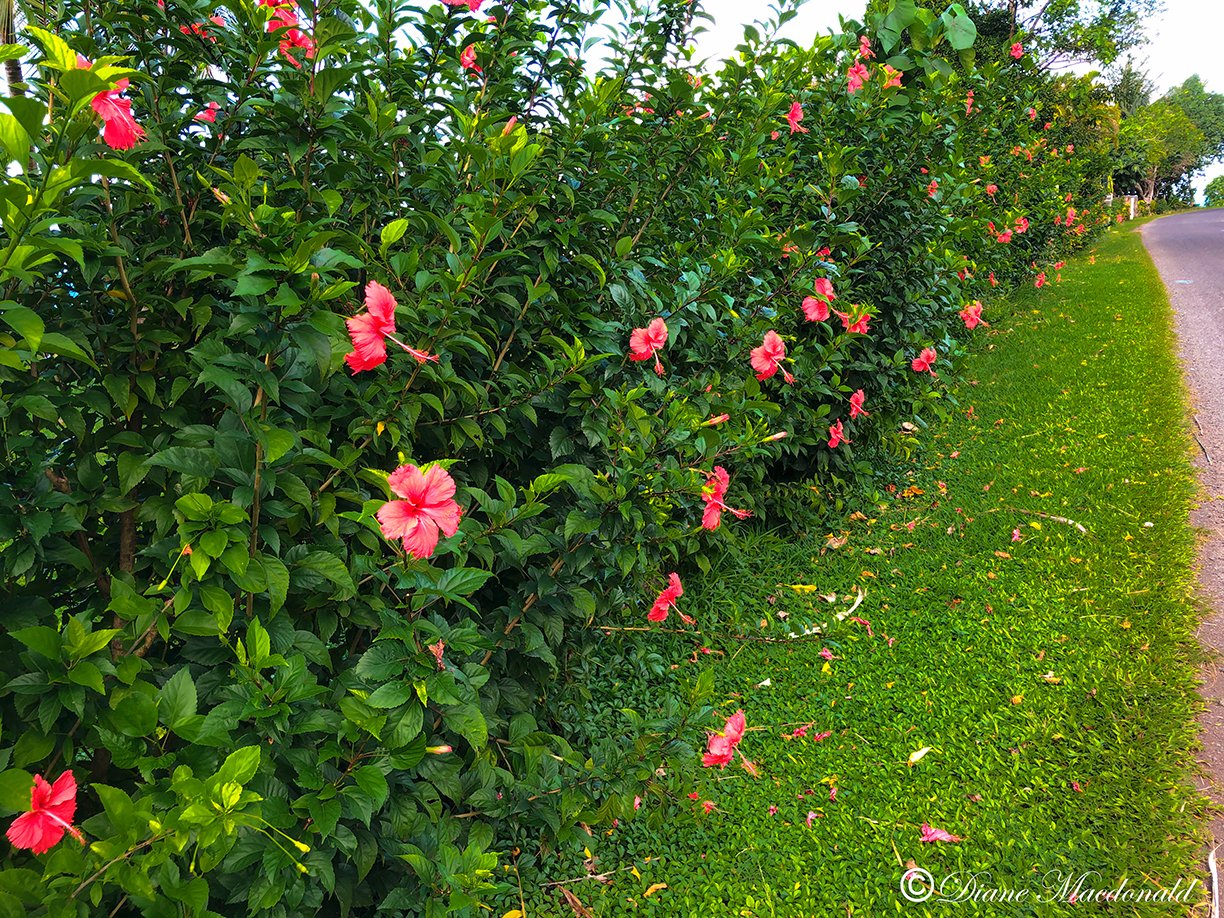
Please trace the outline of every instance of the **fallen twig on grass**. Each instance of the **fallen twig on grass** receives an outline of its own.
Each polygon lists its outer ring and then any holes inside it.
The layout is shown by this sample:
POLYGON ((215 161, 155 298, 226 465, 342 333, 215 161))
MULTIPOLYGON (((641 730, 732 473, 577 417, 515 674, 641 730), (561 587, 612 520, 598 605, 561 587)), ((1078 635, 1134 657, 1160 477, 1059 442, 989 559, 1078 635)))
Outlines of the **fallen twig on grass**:
POLYGON ((1064 517, 1026 509, 1013 507, 1008 507, 1005 509, 1015 512, 1037 516, 1041 518, 1073 526, 1083 534, 1089 534, 1087 529, 1081 524, 1071 519, 1064 517))

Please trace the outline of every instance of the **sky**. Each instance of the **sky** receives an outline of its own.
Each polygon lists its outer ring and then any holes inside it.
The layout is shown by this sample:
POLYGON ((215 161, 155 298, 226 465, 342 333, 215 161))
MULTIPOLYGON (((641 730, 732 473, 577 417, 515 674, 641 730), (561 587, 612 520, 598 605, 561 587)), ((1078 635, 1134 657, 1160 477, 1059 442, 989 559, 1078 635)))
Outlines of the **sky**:
MULTIPOLYGON (((1137 63, 1146 68, 1161 94, 1197 72, 1209 91, 1224 93, 1224 49, 1220 46, 1224 31, 1224 0, 1165 0, 1166 10, 1154 20, 1150 27, 1151 43, 1137 53, 1137 63)), ((727 57, 742 39, 742 24, 766 15, 767 5, 759 0, 704 0, 701 7, 715 19, 697 43, 699 56, 727 57)), ((839 14, 852 18, 860 17, 866 5, 865 0, 808 0, 797 17, 784 28, 783 34, 804 45, 815 35, 838 27, 839 14)), ((1200 190, 1212 176, 1224 175, 1224 162, 1211 166, 1195 183, 1200 190)))

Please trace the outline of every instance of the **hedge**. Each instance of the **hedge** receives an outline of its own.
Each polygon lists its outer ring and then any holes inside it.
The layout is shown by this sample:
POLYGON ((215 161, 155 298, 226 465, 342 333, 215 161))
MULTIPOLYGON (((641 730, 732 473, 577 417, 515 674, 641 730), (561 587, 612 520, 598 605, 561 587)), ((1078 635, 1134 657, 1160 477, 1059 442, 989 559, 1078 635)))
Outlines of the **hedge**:
POLYGON ((701 12, 689 2, 631 3, 602 59, 585 58, 606 9, 569 0, 319 3, 65 0, 2 53, 23 68, 0 120, 9 171, 3 182, 0 332, 0 681, 0 806, 21 818, 0 868, 0 915, 471 914, 504 880, 495 869, 508 826, 548 845, 582 844, 590 827, 633 817, 635 796, 673 794, 700 765, 711 715, 703 689, 624 716, 602 737, 562 717, 557 694, 608 646, 599 625, 655 626, 660 609, 685 628, 682 578, 709 569, 709 548, 735 526, 784 525, 834 495, 869 487, 882 462, 913 450, 934 418, 992 284, 1055 280, 1058 260, 1112 217, 1102 206, 1109 141, 1081 83, 1051 81, 1024 47, 975 47, 975 26, 958 4, 938 15, 901 0, 804 47, 777 37, 795 4, 746 33, 734 59, 701 68, 688 47, 701 12))

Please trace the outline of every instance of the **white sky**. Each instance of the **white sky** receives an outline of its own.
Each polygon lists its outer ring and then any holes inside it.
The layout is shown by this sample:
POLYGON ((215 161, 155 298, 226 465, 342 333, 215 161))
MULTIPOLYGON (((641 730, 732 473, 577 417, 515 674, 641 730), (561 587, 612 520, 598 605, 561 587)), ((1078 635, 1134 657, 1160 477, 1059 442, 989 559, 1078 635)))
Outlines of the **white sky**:
MULTIPOLYGON (((1195 73, 1201 77, 1209 91, 1224 93, 1224 49, 1220 46, 1224 35, 1224 0, 1165 0, 1166 10, 1151 25, 1151 43, 1140 52, 1139 59, 1146 58, 1145 66, 1161 93, 1195 73)), ((698 40, 700 56, 721 57, 728 56, 742 39, 742 24, 767 16, 767 4, 758 0, 704 0, 701 7, 715 19, 707 33, 698 40)), ((801 44, 807 44, 814 35, 837 28, 839 13, 851 19, 862 16, 867 0, 808 0, 797 18, 784 27, 783 34, 801 44)), ((1224 173, 1224 163, 1215 163, 1195 183, 1200 190, 1208 179, 1224 173)))

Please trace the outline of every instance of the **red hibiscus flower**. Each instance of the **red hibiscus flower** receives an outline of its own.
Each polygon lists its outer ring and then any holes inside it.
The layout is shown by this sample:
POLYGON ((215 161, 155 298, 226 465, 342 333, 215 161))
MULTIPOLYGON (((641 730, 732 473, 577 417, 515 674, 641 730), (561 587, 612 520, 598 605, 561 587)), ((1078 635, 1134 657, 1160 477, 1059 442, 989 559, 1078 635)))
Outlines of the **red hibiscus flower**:
POLYGON ((267 32, 273 32, 281 29, 285 31, 279 43, 279 51, 294 67, 300 69, 302 65, 291 52, 295 47, 304 50, 306 59, 313 59, 316 47, 314 41, 299 28, 300 23, 298 18, 296 5, 288 0, 260 0, 260 5, 273 8, 274 12, 267 25, 267 32))
POLYGON ((884 89, 895 87, 900 88, 902 84, 902 71, 897 70, 889 65, 885 64, 883 69, 884 73, 887 78, 883 85, 884 89))
POLYGON ((84 839, 80 831, 72 825, 76 804, 77 786, 72 771, 66 771, 52 784, 48 784, 41 775, 35 775, 31 795, 31 810, 17 817, 6 832, 7 838, 15 847, 30 850, 35 854, 45 853, 62 839, 67 832, 84 845, 84 839))
POLYGON ((937 351, 932 347, 927 347, 922 350, 919 356, 912 361, 911 366, 916 373, 929 372, 932 376, 936 375, 931 366, 937 361, 937 351))
POLYGON ((1028 219, 1024 217, 1018 217, 1014 223, 1016 232, 1020 234, 1026 233, 1030 225, 1028 219))
POLYGON ((992 196, 996 194, 998 190, 998 186, 992 183, 987 185, 985 189, 988 194, 992 196))
POLYGON ((484 0, 442 0, 443 4, 452 7, 461 7, 466 6, 470 12, 478 11, 483 1, 484 0))
POLYGON ((365 305, 368 312, 347 319, 346 323, 354 350, 345 358, 353 373, 373 369, 387 360, 385 341, 390 340, 414 357, 420 363, 431 361, 438 362, 438 357, 408 346, 395 337, 396 329, 394 316, 397 302, 388 290, 381 283, 371 281, 365 287, 365 305))
POLYGON ((663 368, 656 353, 663 348, 668 338, 668 328, 662 318, 654 318, 646 328, 635 328, 631 333, 629 358, 633 361, 642 361, 655 357, 655 371, 659 376, 663 375, 663 368))
POLYGON ((459 59, 461 64, 465 69, 469 69, 477 73, 483 73, 482 69, 476 62, 476 51, 474 45, 468 45, 461 54, 459 59))
POLYGON ((400 467, 390 474, 388 482, 392 492, 404 499, 388 501, 376 513, 383 535, 389 539, 401 539, 405 550, 415 558, 424 559, 431 556, 439 540, 439 532, 451 538, 457 532, 462 514, 461 508, 453 498, 456 491, 455 483, 447 471, 440 466, 433 465, 423 472, 417 466, 409 464, 400 467))
MULTIPOLYGON (((97 93, 91 102, 92 110, 103 120, 103 141, 114 150, 129 150, 145 137, 145 132, 136 122, 131 113, 131 100, 120 96, 129 88, 129 80, 121 79, 116 82, 115 88, 97 93)), ((78 54, 76 66, 80 69, 89 69, 92 65, 89 60, 78 54)))
POLYGON ((794 382, 793 376, 781 365, 786 355, 786 349, 784 343, 774 330, 770 330, 765 333, 762 345, 750 351, 751 366, 757 371, 756 375, 758 380, 763 381, 772 377, 780 368, 785 381, 789 384, 794 382))
POLYGON ((716 466, 708 476, 700 494, 706 505, 702 519, 702 527, 711 531, 718 528, 723 510, 730 512, 741 520, 752 515, 749 511, 729 507, 724 500, 729 484, 729 475, 722 466, 716 466))
POLYGON ((828 445, 831 449, 835 449, 843 442, 848 444, 852 442, 844 436, 843 422, 839 419, 837 422, 829 427, 829 434, 828 445))
POLYGON ((209 123, 215 123, 216 119, 217 113, 220 108, 219 104, 215 102, 210 102, 206 108, 195 115, 193 120, 209 123))
POLYGON ((865 34, 859 37, 859 55, 865 59, 871 59, 875 57, 875 55, 871 48, 871 44, 869 39, 865 34))
POLYGON ((860 389, 851 395, 849 400, 850 406, 850 418, 853 419, 859 416, 870 416, 869 412, 864 410, 865 398, 865 393, 863 389, 860 389))
POLYGON ((683 593, 682 585, 678 574, 674 572, 669 574, 669 585, 658 594, 647 617, 649 621, 657 623, 665 621, 669 614, 669 610, 675 607, 676 601, 683 593))
POLYGON ((933 179, 929 184, 927 189, 928 197, 933 198, 938 190, 938 181, 933 179))
POLYGON ((1017 60, 1022 57, 1024 53, 1022 45, 1020 42, 1015 42, 1010 49, 1010 55, 1017 60))

